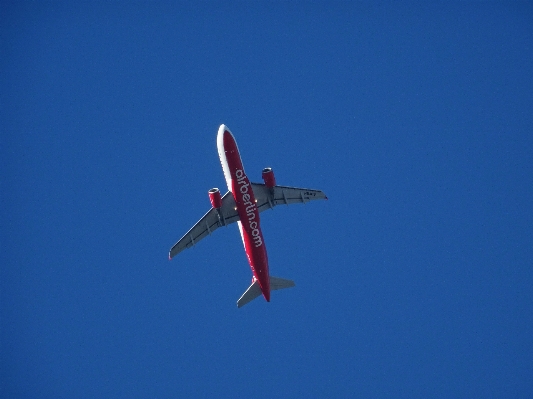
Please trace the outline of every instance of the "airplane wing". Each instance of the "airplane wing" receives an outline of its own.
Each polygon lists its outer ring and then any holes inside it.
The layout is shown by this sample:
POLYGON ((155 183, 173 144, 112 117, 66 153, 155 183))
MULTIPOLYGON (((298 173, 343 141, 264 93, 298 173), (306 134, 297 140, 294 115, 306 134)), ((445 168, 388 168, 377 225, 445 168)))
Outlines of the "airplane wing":
POLYGON ((193 246, 219 227, 233 223, 239 220, 239 217, 236 209, 235 201, 231 192, 228 191, 222 198, 222 206, 218 209, 212 208, 186 233, 171 249, 169 253, 169 259, 172 259, 176 255, 182 251, 193 246))
POLYGON ((277 185, 270 188, 265 185, 260 183, 251 183, 257 203, 257 207, 260 212, 272 208, 277 205, 300 203, 305 203, 312 200, 327 199, 325 193, 320 190, 282 186, 277 185))

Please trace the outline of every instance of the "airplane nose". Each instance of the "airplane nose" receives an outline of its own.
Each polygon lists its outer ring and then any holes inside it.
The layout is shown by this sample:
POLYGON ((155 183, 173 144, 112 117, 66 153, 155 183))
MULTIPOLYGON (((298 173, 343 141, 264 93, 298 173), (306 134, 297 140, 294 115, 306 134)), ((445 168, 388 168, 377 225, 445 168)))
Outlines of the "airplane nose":
POLYGON ((225 132, 229 130, 226 125, 222 124, 221 124, 218 130, 217 138, 217 142, 223 142, 224 134, 225 132))
POLYGON ((222 147, 226 153, 238 153, 238 147, 235 139, 233 135, 229 129, 225 125, 221 125, 219 129, 217 141, 222 147))
POLYGON ((225 124, 221 124, 218 131, 217 138, 217 143, 222 145, 226 150, 227 151, 229 146, 230 147, 236 147, 236 143, 235 139, 233 135, 229 129, 225 124))
POLYGON ((225 130, 226 131, 229 130, 227 126, 225 124, 221 124, 218 130, 218 134, 223 134, 225 130))

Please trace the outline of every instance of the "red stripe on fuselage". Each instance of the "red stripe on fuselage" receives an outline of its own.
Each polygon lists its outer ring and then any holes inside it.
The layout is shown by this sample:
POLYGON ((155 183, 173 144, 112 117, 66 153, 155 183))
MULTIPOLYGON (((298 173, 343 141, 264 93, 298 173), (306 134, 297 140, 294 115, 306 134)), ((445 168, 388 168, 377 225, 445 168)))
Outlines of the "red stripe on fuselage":
POLYGON ((231 190, 235 200, 242 228, 243 241, 246 253, 254 276, 259 282, 263 295, 267 301, 270 301, 270 285, 267 253, 260 225, 259 212, 257 208, 253 191, 249 180, 245 173, 235 139, 229 131, 224 131, 223 143, 225 155, 231 176, 231 190))

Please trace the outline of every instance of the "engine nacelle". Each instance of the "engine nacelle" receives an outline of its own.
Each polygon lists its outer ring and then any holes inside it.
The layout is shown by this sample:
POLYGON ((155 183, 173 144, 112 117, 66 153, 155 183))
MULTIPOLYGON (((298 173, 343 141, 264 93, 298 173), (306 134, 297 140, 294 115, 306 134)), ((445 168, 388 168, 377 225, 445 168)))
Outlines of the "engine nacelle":
POLYGON ((216 209, 221 208, 222 204, 221 196, 220 192, 218 188, 213 188, 208 191, 210 200, 212 207, 216 209))
POLYGON ((272 169, 273 168, 267 167, 262 170, 262 177, 264 181, 266 186, 269 188, 276 186, 276 182, 274 173, 272 169))

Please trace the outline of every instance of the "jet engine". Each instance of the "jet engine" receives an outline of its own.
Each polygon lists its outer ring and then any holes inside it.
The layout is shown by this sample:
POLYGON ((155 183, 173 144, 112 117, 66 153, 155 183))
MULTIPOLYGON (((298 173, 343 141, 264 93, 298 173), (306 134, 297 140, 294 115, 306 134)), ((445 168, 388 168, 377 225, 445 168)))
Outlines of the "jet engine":
POLYGON ((220 192, 218 188, 213 188, 208 191, 210 200, 211 203, 213 208, 217 209, 221 208, 222 205, 221 196, 220 192))
POLYGON ((273 168, 267 167, 262 170, 262 177, 264 181, 266 186, 269 188, 276 186, 276 182, 274 173, 272 169, 273 168))

